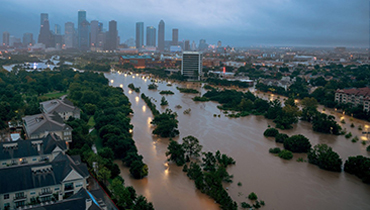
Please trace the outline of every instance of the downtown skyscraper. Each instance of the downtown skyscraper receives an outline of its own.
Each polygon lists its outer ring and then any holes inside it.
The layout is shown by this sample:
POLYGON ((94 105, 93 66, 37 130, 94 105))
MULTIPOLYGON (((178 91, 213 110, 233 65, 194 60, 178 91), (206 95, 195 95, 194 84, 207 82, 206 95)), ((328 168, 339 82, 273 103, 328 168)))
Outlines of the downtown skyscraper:
POLYGON ((75 46, 74 40, 75 38, 75 32, 74 23, 70 22, 66 22, 68 23, 65 23, 65 28, 64 39, 65 47, 66 49, 70 48, 74 48, 75 46))
POLYGON ((155 47, 156 47, 156 28, 155 28, 152 26, 148 26, 146 29, 146 46, 155 47))
POLYGON ((40 18, 40 26, 43 25, 45 20, 49 20, 48 15, 47 13, 41 13, 40 18))
POLYGON ((173 46, 177 46, 178 44, 178 29, 172 29, 172 44, 173 46))
POLYGON ((164 52, 165 42, 165 24, 163 20, 161 20, 158 26, 158 51, 163 52, 164 52))
POLYGON ((90 41, 89 37, 90 33, 90 25, 88 21, 86 19, 86 11, 81 10, 79 11, 78 12, 78 48, 81 50, 88 50, 90 47, 90 41))
POLYGON ((106 44, 106 49, 109 50, 115 50, 117 49, 118 39, 117 22, 115 20, 111 20, 109 23, 109 29, 108 34, 106 38, 107 39, 106 44))
POLYGON ((144 43, 144 23, 142 22, 137 22, 136 25, 136 47, 137 49, 141 49, 143 47, 144 43))
POLYGON ((53 47, 55 47, 54 37, 51 32, 50 29, 49 21, 47 17, 48 17, 48 14, 44 13, 42 13, 40 19, 44 21, 43 22, 40 27, 40 32, 38 38, 38 43, 42 43, 44 44, 46 48, 53 47))
POLYGON ((9 46, 10 33, 8 32, 3 32, 3 38, 2 45, 5 46, 9 46))

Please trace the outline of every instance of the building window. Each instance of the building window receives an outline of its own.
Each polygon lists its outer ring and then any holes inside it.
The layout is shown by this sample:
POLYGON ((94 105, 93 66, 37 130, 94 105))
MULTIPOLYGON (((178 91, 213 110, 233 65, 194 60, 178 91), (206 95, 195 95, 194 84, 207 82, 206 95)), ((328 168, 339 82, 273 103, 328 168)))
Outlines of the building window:
POLYGON ((6 165, 6 162, 3 162, 2 165, 6 165))
POLYGON ((76 183, 75 185, 76 189, 78 187, 82 187, 83 186, 83 182, 78 182, 80 183, 76 183))
POLYGON ((16 206, 16 208, 21 207, 25 205, 25 201, 17 201, 19 202, 15 202, 16 206))
POLYGON ((58 188, 60 187, 56 188, 53 190, 57 191, 61 188, 58 188))
POLYGON ((4 194, 4 200, 9 199, 9 194, 4 194))
POLYGON ((6 210, 10 209, 10 204, 9 203, 5 203, 4 205, 4 209, 6 210))
POLYGON ((20 198, 24 198, 24 192, 19 192, 21 193, 15 193, 15 197, 16 199, 20 198))
POLYGON ((36 194, 33 190, 31 193, 30 191, 30 195, 32 195, 36 194))
POLYGON ((37 161, 37 158, 33 158, 32 161, 37 161))
POLYGON ((74 188, 74 187, 73 183, 66 183, 65 185, 65 189, 64 190, 66 191, 75 189, 74 188))

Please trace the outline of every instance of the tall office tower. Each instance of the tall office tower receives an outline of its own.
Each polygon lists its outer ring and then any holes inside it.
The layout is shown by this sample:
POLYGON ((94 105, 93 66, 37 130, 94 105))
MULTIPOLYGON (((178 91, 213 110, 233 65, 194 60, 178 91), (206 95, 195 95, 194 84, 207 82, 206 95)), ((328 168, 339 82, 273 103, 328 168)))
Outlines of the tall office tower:
POLYGON ((156 28, 155 28, 152 26, 148 26, 146 29, 146 46, 148 46, 155 47, 156 45, 156 28))
POLYGON ((101 32, 98 34, 97 41, 97 46, 98 50, 102 50, 106 49, 106 48, 107 32, 101 32))
POLYGON ((205 39, 201 39, 199 43, 199 46, 198 47, 200 51, 204 51, 204 50, 208 49, 208 44, 207 44, 205 39))
POLYGON ((198 52, 184 51, 182 55, 181 74, 186 77, 189 79, 187 80, 200 80, 200 78, 202 74, 202 67, 203 69, 202 62, 202 53, 198 52))
POLYGON ((190 47, 190 41, 189 40, 185 40, 184 47, 184 51, 190 51, 191 50, 190 47))
POLYGON ((141 49, 143 47, 144 43, 144 23, 142 22, 137 22, 136 25, 136 47, 137 49, 141 49))
POLYGON ((195 41, 193 41, 191 45, 191 50, 193 50, 193 51, 197 49, 195 41))
POLYGON ((23 45, 26 46, 33 45, 33 34, 31 33, 26 33, 23 35, 23 39, 22 42, 23 40, 23 45))
POLYGON ((41 13, 40 20, 40 25, 44 25, 43 24, 45 20, 49 20, 48 15, 47 13, 41 13))
POLYGON ((90 22, 90 41, 91 45, 89 45, 93 48, 95 48, 97 45, 98 36, 99 32, 99 22, 95 20, 94 20, 90 22))
POLYGON ((78 30, 78 48, 80 49, 85 47, 90 45, 89 42, 89 31, 87 26, 88 24, 88 22, 86 20, 86 11, 82 10, 79 10, 78 13, 78 20, 77 24, 78 30), (87 22, 87 24, 85 23, 87 22))
POLYGON ((3 37, 2 46, 9 46, 9 40, 10 36, 9 32, 3 32, 3 37))
POLYGON ((217 46, 218 48, 222 47, 222 42, 220 41, 217 42, 217 46))
MULTIPOLYGON (((49 24, 49 20, 45 19, 43 23, 40 28, 40 32, 38 38, 38 43, 41 43, 45 44, 45 47, 54 47, 54 38, 52 34, 51 33, 49 24)), ((43 15, 42 13, 41 15, 43 15)))
POLYGON ((98 28, 99 32, 103 32, 103 23, 99 22, 98 24, 98 28))
POLYGON ((65 23, 65 28, 64 37, 65 47, 66 49, 71 48, 75 47, 74 46, 74 38, 75 34, 74 23, 70 22, 66 22, 68 23, 65 23))
POLYGON ((117 48, 117 38, 118 34, 117 27, 117 22, 113 20, 109 22, 109 29, 107 37, 106 46, 107 44, 106 49, 109 50, 116 50, 117 48))
POLYGON ((172 44, 173 46, 177 46, 178 44, 178 29, 172 29, 172 44))
POLYGON ((61 26, 59 24, 55 24, 54 29, 54 34, 57 35, 61 35, 61 26))
POLYGON ((158 27, 158 51, 163 52, 164 52, 165 42, 165 24, 163 20, 161 20, 158 27))
POLYGON ((85 20, 81 22, 79 30, 79 49, 82 50, 89 50, 90 48, 90 38, 89 40, 90 34, 90 25, 88 21, 86 20, 85 20))

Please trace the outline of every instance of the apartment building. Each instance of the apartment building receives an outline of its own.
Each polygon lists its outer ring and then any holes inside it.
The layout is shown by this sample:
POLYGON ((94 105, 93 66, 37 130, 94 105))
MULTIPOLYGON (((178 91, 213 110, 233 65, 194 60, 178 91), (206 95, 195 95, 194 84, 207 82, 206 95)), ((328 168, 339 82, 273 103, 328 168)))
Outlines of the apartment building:
POLYGON ((70 156, 61 153, 51 162, 41 162, 33 164, 18 165, 14 165, 0 169, 0 209, 15 209, 30 205, 35 205, 59 201, 69 197, 77 193, 81 188, 85 188, 89 185, 87 181, 89 174, 86 164, 81 163, 79 156, 70 156))
POLYGON ((335 94, 335 101, 339 103, 350 103, 354 105, 354 106, 363 105, 363 111, 369 112, 370 108, 370 89, 369 87, 366 87, 362 88, 358 88, 342 89, 338 89, 335 94))
POLYGON ((10 142, 0 142, 0 149, 3 149, 0 152, 0 169, 6 167, 19 165, 32 164, 44 162, 52 162, 60 153, 64 154, 67 150, 67 146, 65 141, 61 140, 57 135, 53 134, 49 134, 44 137, 39 139, 25 140, 21 140, 10 142))

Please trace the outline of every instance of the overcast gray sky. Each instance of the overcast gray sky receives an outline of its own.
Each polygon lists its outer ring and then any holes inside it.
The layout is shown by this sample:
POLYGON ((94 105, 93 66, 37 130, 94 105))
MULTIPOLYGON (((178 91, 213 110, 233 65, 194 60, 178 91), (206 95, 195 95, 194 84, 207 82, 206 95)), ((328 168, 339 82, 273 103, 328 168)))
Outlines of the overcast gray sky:
POLYGON ((214 44, 220 39, 224 45, 241 46, 261 45, 318 46, 342 46, 369 47, 369 0, 363 0, 232 0, 0 0, 0 32, 7 31, 17 37, 22 37, 22 33, 31 32, 36 40, 39 32, 40 13, 48 13, 52 28, 56 24, 61 25, 64 34, 64 23, 70 21, 76 23, 78 9, 87 10, 87 21, 96 20, 103 22, 104 28, 108 29, 108 21, 117 20, 119 34, 121 42, 135 36, 135 22, 143 21, 145 26, 153 26, 158 29, 159 20, 164 19, 166 26, 166 40, 172 39, 171 28, 179 28, 179 40, 189 39, 198 43, 200 38, 206 39, 207 43, 214 44))

